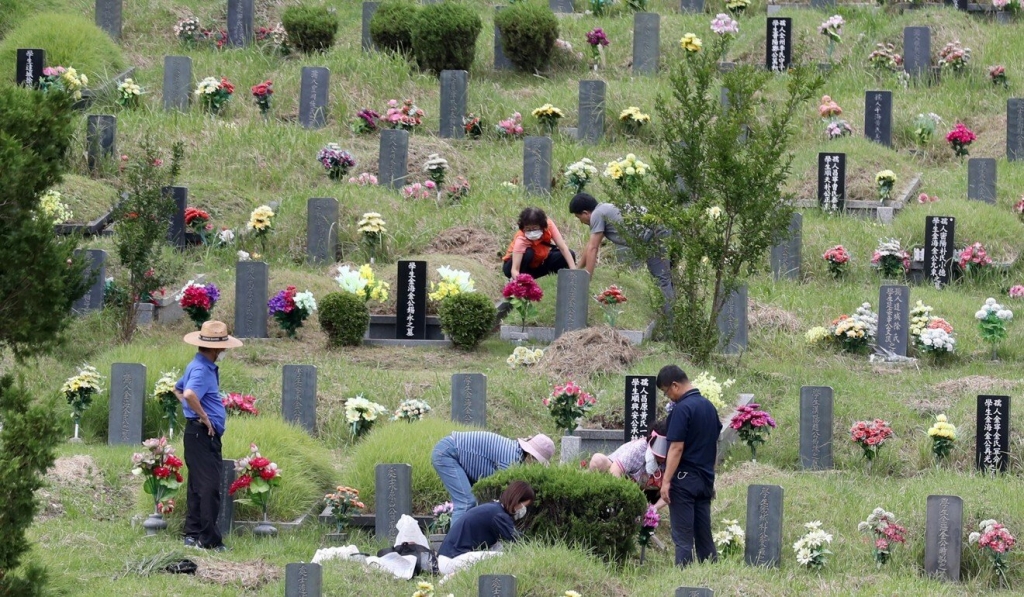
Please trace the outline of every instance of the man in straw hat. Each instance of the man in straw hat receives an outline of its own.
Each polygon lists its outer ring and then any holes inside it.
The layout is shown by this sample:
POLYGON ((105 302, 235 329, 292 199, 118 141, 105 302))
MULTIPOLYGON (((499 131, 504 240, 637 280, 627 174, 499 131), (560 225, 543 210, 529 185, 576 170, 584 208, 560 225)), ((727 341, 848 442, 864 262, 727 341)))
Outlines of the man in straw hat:
POLYGON ((175 393, 182 405, 187 424, 184 433, 184 458, 188 469, 187 512, 184 528, 184 542, 187 547, 198 547, 222 551, 226 549, 217 522, 221 499, 220 490, 222 467, 221 438, 225 431, 226 411, 222 403, 219 390, 219 372, 216 362, 225 349, 243 346, 241 341, 229 335, 223 322, 212 320, 204 323, 199 331, 184 335, 184 342, 198 347, 197 354, 187 366, 183 376, 175 385, 175 393))
POLYGON ((477 503, 470 487, 477 481, 515 464, 537 462, 547 465, 554 452, 554 443, 548 436, 541 434, 513 440, 491 432, 454 432, 436 443, 432 456, 432 464, 451 497, 453 504, 452 525, 477 503))

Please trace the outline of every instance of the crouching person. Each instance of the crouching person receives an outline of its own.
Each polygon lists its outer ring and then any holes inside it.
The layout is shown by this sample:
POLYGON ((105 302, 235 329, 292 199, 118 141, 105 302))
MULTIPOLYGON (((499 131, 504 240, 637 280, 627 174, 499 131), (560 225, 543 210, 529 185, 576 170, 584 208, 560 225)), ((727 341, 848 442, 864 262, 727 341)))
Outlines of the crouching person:
POLYGON ((591 471, 608 473, 616 477, 626 477, 636 482, 649 498, 649 502, 653 503, 658 510, 668 504, 660 498, 660 490, 668 450, 667 431, 667 421, 663 419, 655 423, 648 438, 640 438, 624 444, 609 455, 597 453, 591 457, 588 467, 591 471))
POLYGON ((525 481, 513 481, 502 493, 499 500, 475 506, 469 510, 453 524, 439 550, 438 555, 453 558, 472 551, 491 549, 498 541, 513 542, 521 536, 515 526, 526 514, 535 497, 534 489, 525 481))

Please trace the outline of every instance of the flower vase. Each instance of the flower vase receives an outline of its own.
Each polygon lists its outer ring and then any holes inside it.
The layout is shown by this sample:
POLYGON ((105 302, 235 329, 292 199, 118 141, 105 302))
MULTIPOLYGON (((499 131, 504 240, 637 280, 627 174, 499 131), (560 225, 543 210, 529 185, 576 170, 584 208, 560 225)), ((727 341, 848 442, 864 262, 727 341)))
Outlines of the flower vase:
POLYGON ((430 548, 436 551, 439 550, 444 541, 446 537, 446 533, 432 533, 427 536, 430 548))
POLYGON ((336 532, 326 534, 325 538, 328 543, 340 545, 344 544, 348 539, 349 536, 347 532, 344 533, 345 523, 336 520, 336 532))
POLYGON ((264 504, 263 511, 263 519, 253 530, 253 535, 260 537, 272 537, 277 535, 278 531, 268 520, 267 511, 267 506, 264 504))
POLYGON ((161 514, 155 509, 143 523, 142 525, 146 532, 146 536, 154 536, 167 528, 168 524, 161 514))
POLYGON ((344 177, 345 173, 343 169, 339 168, 333 168, 329 170, 328 175, 331 180, 340 180, 344 177))
POLYGON ((641 566, 643 564, 645 560, 646 544, 643 544, 642 546, 641 544, 640 562, 641 566))
POLYGON ((751 461, 752 463, 756 463, 756 447, 755 443, 750 445, 752 455, 752 459, 751 461))
POLYGON ((82 443, 83 441, 79 436, 79 428, 80 430, 79 422, 79 418, 76 417, 74 421, 74 433, 73 437, 69 439, 69 442, 74 443, 82 443))
POLYGON ((871 474, 872 469, 873 459, 868 458, 870 459, 867 459, 866 468, 866 472, 867 474, 871 474))

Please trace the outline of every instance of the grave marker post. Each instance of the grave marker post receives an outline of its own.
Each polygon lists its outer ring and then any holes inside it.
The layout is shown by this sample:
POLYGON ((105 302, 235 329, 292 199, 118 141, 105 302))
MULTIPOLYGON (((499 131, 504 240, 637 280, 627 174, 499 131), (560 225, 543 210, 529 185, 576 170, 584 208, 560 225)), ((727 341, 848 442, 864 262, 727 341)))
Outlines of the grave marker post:
POLYGON ((834 213, 841 213, 845 208, 845 153, 818 153, 818 201, 823 211, 834 213))
POLYGON ((396 524, 403 514, 412 515, 412 509, 411 480, 412 468, 410 464, 378 464, 375 468, 375 534, 378 539, 386 539, 392 543, 397 535, 396 524))
POLYGON ((285 597, 320 597, 322 593, 322 568, 320 564, 310 563, 286 563, 285 597))
POLYGON ((792 17, 768 17, 767 22, 766 53, 766 69, 773 72, 785 72, 790 68, 792 60, 792 17))
POLYGON ((89 172, 95 172, 100 166, 103 159, 109 159, 113 157, 116 151, 117 117, 112 115, 88 115, 87 120, 87 160, 89 172))
POLYGON ((996 204, 997 165, 995 158, 968 158, 968 180, 967 199, 982 201, 991 204, 996 204))
POLYGON ((879 288, 879 310, 877 330, 877 347, 884 354, 893 354, 899 356, 906 356, 908 345, 909 319, 909 290, 908 286, 884 285, 879 288))
POLYGON ((324 67, 303 67, 301 73, 300 97, 299 106, 299 121, 301 126, 308 129, 316 129, 323 128, 327 123, 327 113, 329 102, 330 70, 324 67))
POLYGON ((924 265, 926 277, 938 290, 952 281, 954 268, 953 259, 953 253, 955 246, 955 218, 946 216, 926 216, 925 221, 925 234, 924 265))
POLYGON ((486 395, 487 379, 486 375, 478 373, 460 373, 452 375, 451 382, 451 421, 486 429, 486 395))
POLYGON ((379 5, 379 2, 362 2, 362 16, 361 45, 362 51, 367 52, 375 49, 372 39, 370 25, 373 17, 379 5))
POLYGON ((17 49, 16 54, 16 73, 15 80, 17 85, 35 88, 39 86, 39 78, 43 75, 43 71, 45 67, 45 50, 36 48, 31 48, 27 49, 17 49))
POLYGON ((95 24, 106 32, 110 37, 116 41, 121 40, 122 30, 122 18, 123 0, 96 0, 95 5, 95 24))
POLYGON ((286 421, 297 423, 312 435, 316 433, 317 418, 316 414, 317 398, 317 368, 312 365, 284 365, 282 369, 282 416, 286 421))
POLYGON ((605 105, 606 83, 600 80, 585 80, 579 82, 578 100, 579 118, 577 139, 588 144, 596 144, 603 138, 605 122, 605 105))
POLYGON ((927 497, 926 514, 926 541, 924 563, 926 575, 950 581, 958 581, 962 551, 962 501, 960 497, 944 495, 931 495, 927 497))
POLYGON ((440 137, 447 138, 462 139, 465 135, 465 130, 463 124, 463 119, 466 114, 468 97, 468 72, 464 70, 443 70, 440 75, 440 137))
POLYGON ((114 363, 111 368, 108 421, 108 445, 132 445, 141 444, 143 440, 143 427, 146 392, 146 366, 138 363, 114 363))
POLYGON ((228 44, 235 47, 241 47, 251 44, 253 40, 254 22, 254 0, 228 0, 227 13, 227 30, 228 44))
POLYGON ((748 332, 747 320, 748 302, 748 292, 746 284, 740 286, 727 298, 717 319, 717 325, 719 333, 719 342, 718 346, 720 353, 729 355, 740 353, 747 348, 748 332))
POLYGON ((163 107, 165 111, 174 110, 186 111, 189 107, 192 93, 193 74, 191 58, 186 56, 165 56, 162 91, 163 107))
POLYGON ((1007 101, 1007 108, 1006 153, 1008 161, 1024 161, 1024 99, 1020 98, 1009 98, 1007 101))
POLYGON ((747 495, 746 539, 744 557, 746 565, 755 566, 778 567, 781 559, 782 550, 783 488, 775 485, 749 485, 747 495))
POLYGON ((246 261, 236 263, 234 335, 239 338, 268 338, 267 315, 268 293, 269 265, 265 262, 259 261, 246 261))
POLYGON ((1010 412, 1010 396, 979 395, 977 399, 976 430, 976 467, 980 470, 988 472, 1005 472, 1009 464, 1010 412))
POLYGON ((549 136, 527 136, 524 141, 523 184, 526 191, 531 194, 551 194, 551 170, 553 142, 549 136))
POLYGON ((427 261, 398 261, 396 332, 396 339, 426 339, 426 301, 427 261))
POLYGON ((647 437, 650 432, 657 415, 656 401, 657 397, 656 376, 627 376, 625 378, 625 425, 623 442, 627 443, 637 439, 647 437))
POLYGON ((656 13, 634 13, 634 29, 632 53, 633 57, 632 68, 634 74, 655 74, 659 71, 660 53, 660 15, 656 13))
POLYGON ((824 470, 833 468, 833 388, 826 386, 803 386, 800 392, 800 444, 799 451, 801 466, 806 470, 824 470))
POLYGON ((892 146, 892 91, 865 91, 865 122, 864 126, 865 138, 888 147, 892 146))
POLYGON ((408 155, 409 131, 394 129, 386 129, 381 131, 379 154, 379 185, 388 186, 396 190, 400 189, 406 184, 408 155))
POLYGON ((590 274, 584 269, 571 270, 563 269, 558 271, 557 278, 555 316, 555 338, 560 337, 564 332, 587 328, 588 309, 590 297, 589 292, 590 274))
MULTIPOLYGON (((75 313, 81 315, 93 311, 101 310, 103 306, 104 293, 106 273, 105 264, 107 253, 102 250, 91 249, 84 251, 85 258, 89 266, 83 273, 84 280, 89 280, 93 275, 92 284, 88 292, 73 303, 72 309, 75 313)), ((82 250, 75 250, 76 255, 82 254, 82 250)))
POLYGON ((318 265, 335 262, 337 249, 339 204, 336 198, 310 198, 307 202, 307 235, 306 262, 312 265, 318 265))
POLYGON ((776 281, 783 278, 794 280, 799 280, 801 276, 802 254, 802 213, 793 212, 788 229, 788 239, 781 240, 770 249, 770 261, 773 277, 776 281))

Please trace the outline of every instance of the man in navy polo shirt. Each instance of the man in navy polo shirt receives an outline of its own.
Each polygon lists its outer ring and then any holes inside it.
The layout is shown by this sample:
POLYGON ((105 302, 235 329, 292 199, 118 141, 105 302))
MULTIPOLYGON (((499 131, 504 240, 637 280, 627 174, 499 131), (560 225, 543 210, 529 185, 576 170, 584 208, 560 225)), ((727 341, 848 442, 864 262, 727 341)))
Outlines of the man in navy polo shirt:
POLYGON ((187 513, 184 528, 184 544, 188 547, 198 547, 222 551, 226 549, 217 523, 221 499, 220 486, 222 467, 221 438, 225 431, 226 412, 219 393, 219 371, 216 362, 225 349, 242 346, 242 342, 228 334, 224 322, 210 320, 204 323, 199 331, 186 334, 184 342, 198 347, 197 354, 187 366, 183 376, 175 385, 175 394, 182 403, 186 424, 183 441, 185 462, 188 469, 187 496, 187 513))
POLYGON ((716 409, 690 382, 686 374, 678 366, 670 365, 661 368, 655 383, 674 404, 669 417, 667 438, 670 443, 666 461, 665 477, 661 487, 661 498, 669 504, 672 538, 675 545, 675 564, 684 568, 693 561, 695 548, 698 561, 717 560, 717 553, 712 536, 711 523, 711 501, 714 495, 715 464, 717 453, 717 441, 722 428, 716 409))

